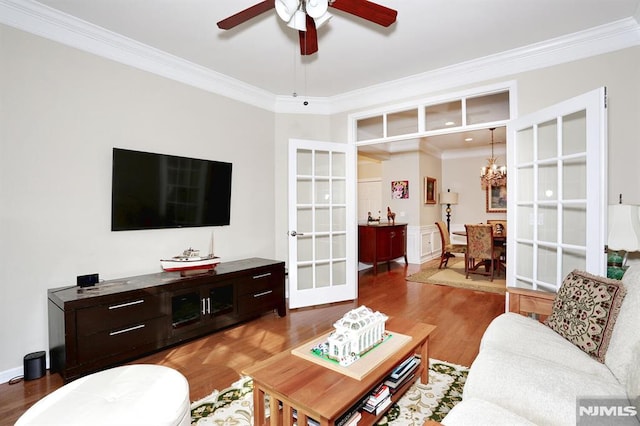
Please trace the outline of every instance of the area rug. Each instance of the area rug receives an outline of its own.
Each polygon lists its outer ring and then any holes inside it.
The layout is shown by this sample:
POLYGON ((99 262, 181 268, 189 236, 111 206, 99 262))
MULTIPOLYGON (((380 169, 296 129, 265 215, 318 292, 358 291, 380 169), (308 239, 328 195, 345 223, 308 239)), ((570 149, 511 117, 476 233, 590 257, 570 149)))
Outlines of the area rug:
MULTIPOLYGON (((427 420, 440 421, 456 403, 461 400, 462 390, 468 374, 468 368, 430 358, 429 383, 424 386, 418 379, 396 404, 391 407, 380 421, 379 425, 400 426, 421 425, 427 420)), ((253 425, 253 384, 250 377, 243 377, 228 388, 221 391, 214 391, 211 395, 191 404, 191 411, 192 425, 204 426, 209 425, 223 426, 221 425, 248 426, 253 425)))
POLYGON ((501 294, 505 294, 506 290, 506 282, 504 276, 504 271, 491 282, 489 277, 476 274, 470 274, 468 279, 465 278, 464 263, 464 259, 450 259, 446 268, 440 269, 436 267, 422 269, 421 271, 411 275, 406 278, 407 281, 434 284, 476 290, 501 294))

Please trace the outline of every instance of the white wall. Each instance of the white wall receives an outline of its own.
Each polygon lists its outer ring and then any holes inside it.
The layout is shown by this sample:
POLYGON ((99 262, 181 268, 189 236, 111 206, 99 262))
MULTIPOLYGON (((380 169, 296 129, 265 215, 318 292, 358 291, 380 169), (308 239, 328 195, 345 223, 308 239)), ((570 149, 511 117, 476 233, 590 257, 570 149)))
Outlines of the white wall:
MULTIPOLYGON (((451 218, 452 230, 464 228, 464 224, 475 223, 485 223, 489 219, 506 219, 506 213, 486 212, 486 191, 481 187, 479 175, 481 167, 487 163, 487 156, 476 156, 468 157, 458 156, 445 158, 442 162, 442 174, 443 190, 449 189, 453 192, 459 192, 458 204, 451 206, 451 218)), ((497 155, 501 164, 505 164, 505 155, 497 155)), ((442 220, 446 220, 445 206, 442 206, 442 220)))
POLYGON ((274 114, 52 42, 0 25, 0 277, 0 376, 21 372, 22 358, 26 353, 48 349, 47 322, 47 289, 75 284, 77 275, 98 272, 103 280, 160 271, 159 258, 177 254, 189 246, 206 250, 214 229, 216 253, 226 260, 257 256, 275 258, 275 186, 274 114), (231 225, 223 227, 119 232, 110 232, 111 158, 113 146, 118 147, 233 162, 231 225))

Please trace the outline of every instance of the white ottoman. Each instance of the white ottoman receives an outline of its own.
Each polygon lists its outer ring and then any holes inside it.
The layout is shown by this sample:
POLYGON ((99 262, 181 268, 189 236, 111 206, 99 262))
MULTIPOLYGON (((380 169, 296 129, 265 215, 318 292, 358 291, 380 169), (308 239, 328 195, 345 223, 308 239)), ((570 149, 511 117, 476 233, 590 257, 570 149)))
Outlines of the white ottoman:
POLYGON ((176 370, 162 366, 141 364, 117 367, 89 375, 76 380, 51 393, 36 403, 19 418, 16 425, 126 425, 186 426, 191 424, 189 388, 186 378, 176 370))

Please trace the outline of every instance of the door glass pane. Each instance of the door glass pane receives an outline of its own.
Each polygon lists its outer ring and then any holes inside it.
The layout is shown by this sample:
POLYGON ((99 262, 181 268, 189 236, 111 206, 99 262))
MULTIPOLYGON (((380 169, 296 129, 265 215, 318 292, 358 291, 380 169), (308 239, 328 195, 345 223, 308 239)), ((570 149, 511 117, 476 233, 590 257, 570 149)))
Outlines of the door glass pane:
POLYGON ((555 247, 538 247, 537 279, 547 283, 551 283, 555 285, 556 281, 557 265, 557 251, 555 247))
POLYGON ((332 232, 346 232, 346 207, 334 207, 332 210, 332 232))
POLYGON ((469 98, 467 98, 466 105, 467 125, 492 122, 502 120, 507 120, 510 118, 509 105, 509 91, 469 98))
POLYGON ((297 289, 301 290, 313 289, 313 269, 312 265, 298 265, 297 270, 297 289))
POLYGON ((329 204, 331 200, 330 197, 329 180, 323 180, 317 179, 315 185, 315 203, 320 204, 329 204))
POLYGON ((539 140, 538 147, 538 159, 541 160, 549 159, 558 157, 557 130, 557 120, 553 120, 545 123, 541 123, 538 127, 538 135, 539 140))
POLYGON ((338 261, 333 263, 333 286, 339 286, 346 285, 346 261, 338 261))
POLYGON ((551 206, 540 206, 538 212, 538 239, 547 242, 557 242, 557 205, 551 206))
POLYGON ((523 129, 516 132, 516 141, 517 145, 516 154, 516 159, 517 163, 529 163, 533 161, 534 155, 534 145, 533 130, 532 126, 527 128, 523 129))
POLYGON ((316 215, 315 232, 329 232, 331 224, 330 214, 330 210, 327 206, 322 208, 316 208, 316 215))
POLYGON ((347 166, 346 161, 346 154, 341 152, 332 152, 332 163, 331 165, 332 169, 332 173, 331 173, 333 177, 346 177, 346 170, 347 166))
POLYGON ((586 227, 586 207, 583 205, 572 205, 563 207, 563 227, 562 234, 563 242, 567 244, 583 246, 586 245, 586 235, 585 231, 586 227))
POLYGON ((462 100, 455 100, 457 101, 448 102, 440 104, 428 106, 425 109, 425 126, 426 130, 435 130, 460 126, 462 125, 462 100))
POLYGON ((306 236, 297 236, 297 254, 299 262, 308 262, 313 260, 313 238, 310 236, 304 235, 306 236))
POLYGON ((313 212, 311 208, 299 208, 297 215, 297 224, 296 231, 299 233, 303 233, 310 234, 313 230, 313 215, 312 217, 313 212))
POLYGON ((312 174, 312 150, 303 150, 301 149, 297 151, 297 175, 308 176, 312 174))
POLYGON ((346 234, 334 234, 332 240, 332 255, 334 259, 339 258, 346 258, 346 234))
POLYGON ((330 153, 323 151, 315 151, 315 176, 330 176, 330 153))
POLYGON ((332 183, 332 204, 346 204, 346 195, 345 193, 346 189, 346 185, 344 180, 334 180, 332 183))
POLYGON ((316 260, 321 261, 330 259, 330 235, 324 235, 322 236, 317 236, 315 239, 316 250, 315 255, 316 260))
POLYGON ((316 282, 315 287, 318 288, 329 287, 331 284, 330 280, 331 278, 331 269, 329 264, 325 263, 326 264, 316 264, 316 282))
POLYGON ((581 157, 568 160, 563 163, 563 197, 565 200, 578 199, 584 199, 587 197, 586 176, 586 157, 581 157))
POLYGON ((418 109, 416 108, 410 110, 392 113, 387 114, 387 137, 409 134, 418 132, 418 109))
POLYGON ((538 171, 539 175, 538 194, 538 200, 541 202, 556 200, 557 196, 558 169, 555 163, 547 164, 540 165, 538 171))
POLYGON ((533 206, 518 206, 516 213, 518 223, 517 232, 516 238, 520 239, 533 240, 533 219, 534 221, 533 206))
POLYGON ((517 199, 516 201, 520 203, 528 203, 533 202, 533 187, 534 189, 533 180, 534 182, 533 166, 526 166, 528 167, 519 168, 517 171, 518 184, 517 199))
POLYGON ((586 270, 586 256, 584 251, 574 251, 565 249, 562 254, 562 277, 566 276, 575 269, 582 270, 582 271, 586 270))
POLYGON ((517 262, 516 267, 516 274, 525 277, 533 277, 533 245, 526 243, 517 243, 516 246, 517 259, 527 259, 530 261, 525 261, 517 262))
POLYGON ((586 110, 582 110, 570 115, 568 115, 563 117, 562 124, 563 135, 562 150, 563 154, 567 155, 586 152, 586 110))
POLYGON ((298 204, 311 204, 313 191, 312 190, 312 184, 311 180, 305 179, 298 179, 296 184, 297 188, 298 204))
POLYGON ((374 117, 359 119, 356 124, 357 132, 357 140, 362 141, 381 138, 383 137, 383 116, 378 116, 374 117))

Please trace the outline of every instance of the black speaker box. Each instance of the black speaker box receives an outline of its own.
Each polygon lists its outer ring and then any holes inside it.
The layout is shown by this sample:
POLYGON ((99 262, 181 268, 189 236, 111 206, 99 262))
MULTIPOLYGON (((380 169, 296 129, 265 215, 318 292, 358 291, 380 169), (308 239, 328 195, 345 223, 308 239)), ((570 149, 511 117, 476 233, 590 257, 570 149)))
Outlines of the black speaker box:
POLYGON ((45 351, 36 352, 30 353, 24 356, 24 380, 33 380, 42 377, 46 374, 46 355, 45 351))

